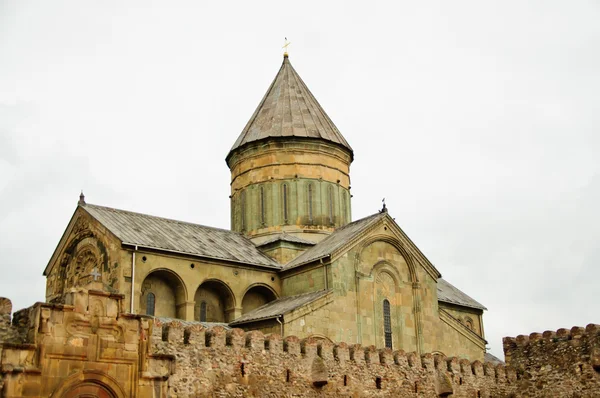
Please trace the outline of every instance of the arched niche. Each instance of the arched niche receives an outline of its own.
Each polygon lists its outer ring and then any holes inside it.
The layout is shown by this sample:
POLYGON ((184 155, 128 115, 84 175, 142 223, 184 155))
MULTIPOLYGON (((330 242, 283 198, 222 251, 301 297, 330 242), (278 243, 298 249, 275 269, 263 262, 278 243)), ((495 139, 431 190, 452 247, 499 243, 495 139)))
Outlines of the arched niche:
POLYGON ((242 314, 247 313, 268 303, 277 299, 276 293, 268 286, 260 284, 256 284, 249 287, 246 291, 243 297, 242 302, 242 314))
POLYGON ((95 370, 83 370, 70 376, 62 382, 50 396, 52 398, 124 398, 125 394, 122 388, 116 380, 103 372, 95 370))
POLYGON ((140 307, 140 314, 151 315, 158 317, 163 317, 185 319, 185 301, 186 295, 185 286, 180 276, 171 270, 163 269, 159 269, 153 271, 146 276, 141 286, 140 307), (154 307, 152 312, 152 304, 154 307))
POLYGON ((195 303, 194 314, 194 319, 198 321, 209 322, 228 322, 232 321, 233 313, 235 306, 235 297, 229 286, 222 281, 215 279, 211 279, 203 282, 196 291, 194 298, 195 303))

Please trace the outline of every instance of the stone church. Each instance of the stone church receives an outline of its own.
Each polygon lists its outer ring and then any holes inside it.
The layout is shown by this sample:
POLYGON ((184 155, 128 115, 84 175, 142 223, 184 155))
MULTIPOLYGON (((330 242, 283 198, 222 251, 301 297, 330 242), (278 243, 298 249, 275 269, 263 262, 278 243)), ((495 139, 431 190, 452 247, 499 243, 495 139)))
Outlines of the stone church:
POLYGON ((124 305, 129 313, 148 315, 164 320, 179 319, 187 323, 218 324, 224 327, 319 339, 335 343, 340 341, 424 353, 431 352, 483 361, 486 343, 482 318, 485 307, 449 283, 389 215, 385 207, 378 213, 352 221, 350 167, 355 153, 285 56, 281 67, 256 110, 226 156, 231 173, 231 231, 86 203, 83 195, 44 272, 47 279, 46 296, 47 303, 59 303, 71 289, 101 282, 104 291, 124 295, 124 305))

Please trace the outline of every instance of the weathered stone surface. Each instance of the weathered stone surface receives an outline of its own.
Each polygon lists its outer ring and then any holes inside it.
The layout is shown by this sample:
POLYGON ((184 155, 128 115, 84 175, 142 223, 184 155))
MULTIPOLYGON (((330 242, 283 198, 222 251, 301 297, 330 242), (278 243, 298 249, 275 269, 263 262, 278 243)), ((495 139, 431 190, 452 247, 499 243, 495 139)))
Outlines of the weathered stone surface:
POLYGON ((16 325, 2 324, 0 330, 0 367, 0 386, 5 397, 28 396, 32 397, 67 396, 74 391, 84 394, 99 394, 103 391, 115 392, 117 397, 141 396, 170 397, 314 396, 396 396, 400 397, 431 396, 474 397, 547 396, 591 397, 600 395, 600 327, 594 325, 562 331, 550 340, 539 334, 503 339, 508 366, 428 354, 421 355, 359 345, 335 344, 314 338, 300 339, 290 335, 283 340, 277 335, 264 336, 258 331, 227 330, 220 326, 205 329, 199 325, 184 326, 179 321, 162 323, 159 319, 123 314, 105 316, 110 308, 122 300, 121 296, 79 289, 71 293, 72 297, 95 303, 96 312, 84 308, 39 303, 19 313, 16 325), (12 333, 26 336, 23 344, 10 343, 4 338, 12 333))

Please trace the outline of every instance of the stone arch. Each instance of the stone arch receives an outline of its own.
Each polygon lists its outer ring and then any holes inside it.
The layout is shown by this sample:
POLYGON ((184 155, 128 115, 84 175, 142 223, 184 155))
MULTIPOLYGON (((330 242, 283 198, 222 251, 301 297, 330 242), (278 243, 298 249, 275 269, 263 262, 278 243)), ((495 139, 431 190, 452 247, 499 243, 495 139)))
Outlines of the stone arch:
POLYGON ((408 253, 403 247, 400 241, 396 238, 391 236, 378 234, 380 235, 375 235, 361 242, 358 247, 356 253, 355 263, 354 265, 356 270, 358 271, 362 252, 369 246, 379 241, 387 243, 393 246, 401 254, 405 261, 408 267, 410 276, 413 283, 419 282, 418 276, 412 257, 408 253))
POLYGON ((207 279, 200 284, 195 293, 194 298, 194 319, 198 321, 215 322, 229 322, 233 321, 235 306, 236 308, 236 299, 234 294, 230 287, 224 282, 218 279, 207 279), (200 319, 202 303, 205 303, 206 313, 206 319, 200 319))
POLYGON ((122 388, 116 380, 103 372, 94 370, 84 370, 70 376, 62 382, 59 386, 50 396, 52 398, 74 398, 83 397, 106 398, 123 398, 126 396, 122 388))
POLYGON ((382 273, 384 273, 392 278, 396 286, 396 292, 398 292, 399 287, 402 282, 402 279, 396 267, 395 267, 386 260, 383 260, 376 263, 372 268, 370 273, 370 277, 374 277, 376 278, 382 273))
POLYGON ((155 299, 154 304, 155 309, 154 316, 163 317, 185 319, 185 306, 187 294, 187 290, 184 282, 180 276, 174 271, 164 268, 159 268, 153 270, 146 275, 141 285, 140 306, 140 314, 147 314, 148 294, 152 293, 155 299))
MULTIPOLYGON (((416 348, 417 352, 422 353, 424 344, 420 292, 421 287, 413 258, 403 247, 401 242, 395 237, 381 234, 377 234, 367 238, 356 246, 356 254, 354 260, 354 267, 356 275, 357 291, 364 289, 373 289, 373 303, 375 314, 371 328, 375 336, 383 335, 378 333, 377 326, 383 319, 383 312, 377 299, 375 286, 370 287, 368 281, 360 282, 366 277, 361 271, 361 259, 365 250, 371 245, 378 242, 386 243, 396 249, 403 258, 408 271, 410 293, 406 295, 402 294, 402 297, 410 297, 411 303, 406 302, 398 303, 403 307, 410 305, 411 309, 410 321, 413 325, 414 331, 403 331, 403 321, 399 320, 399 327, 396 333, 398 344, 395 348, 412 349, 416 348), (416 347, 404 347, 405 343, 413 339, 416 339, 416 347), (405 335, 411 339, 405 341, 405 335)), ((401 278, 396 267, 384 260, 376 263, 369 271, 368 279, 373 280, 377 276, 377 271, 385 270, 396 282, 396 289, 400 287, 401 278)), ((359 333, 363 334, 363 329, 370 326, 364 325, 361 314, 361 302, 357 300, 356 305, 359 333)), ((377 345, 383 347, 382 341, 376 336, 377 345)), ((397 308, 396 313, 405 313, 397 308)), ((405 323, 410 320, 406 319, 405 323)))
POLYGON ((261 283, 256 283, 249 286, 246 290, 242 296, 242 314, 249 312, 261 306, 278 298, 277 294, 273 288, 265 284, 261 283))

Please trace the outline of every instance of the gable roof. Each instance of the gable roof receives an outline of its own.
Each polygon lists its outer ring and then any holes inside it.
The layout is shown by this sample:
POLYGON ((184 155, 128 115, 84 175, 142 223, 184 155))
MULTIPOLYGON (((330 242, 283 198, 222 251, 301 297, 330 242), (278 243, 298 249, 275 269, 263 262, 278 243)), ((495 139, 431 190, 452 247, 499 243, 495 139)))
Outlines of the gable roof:
POLYGON ((284 55, 284 60, 278 73, 252 116, 232 147, 227 158, 228 160, 232 152, 248 143, 271 137, 287 137, 318 138, 332 142, 349 150, 352 157, 352 149, 292 66, 288 57, 284 55))
POLYGON ((332 290, 322 290, 293 296, 279 298, 266 304, 243 315, 232 322, 229 323, 230 326, 267 319, 278 317, 297 308, 310 303, 325 295, 332 290))
POLYGON ((438 301, 473 308, 483 310, 487 310, 487 308, 442 278, 439 278, 437 282, 438 301))
POLYGON ((279 269, 280 265, 270 258, 259 251, 251 241, 237 232, 143 214, 90 204, 79 206, 88 213, 117 237, 124 244, 179 253, 252 265, 256 265, 279 269))
POLYGON ((322 258, 326 257, 342 247, 366 229, 374 224, 386 215, 386 213, 376 213, 372 215, 345 225, 337 229, 330 235, 316 245, 305 251, 285 265, 283 268, 285 270, 309 263, 322 258))

